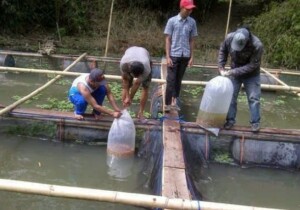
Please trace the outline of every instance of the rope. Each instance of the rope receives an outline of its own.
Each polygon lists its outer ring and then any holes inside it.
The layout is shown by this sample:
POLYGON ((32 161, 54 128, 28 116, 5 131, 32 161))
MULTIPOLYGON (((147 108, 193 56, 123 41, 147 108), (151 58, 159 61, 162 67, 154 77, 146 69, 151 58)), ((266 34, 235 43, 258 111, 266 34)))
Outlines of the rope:
POLYGON ((244 136, 243 134, 240 140, 240 165, 242 165, 244 154, 244 143, 245 141, 244 136))
POLYGON ((209 132, 205 131, 206 135, 205 136, 205 159, 208 160, 208 133, 209 132))

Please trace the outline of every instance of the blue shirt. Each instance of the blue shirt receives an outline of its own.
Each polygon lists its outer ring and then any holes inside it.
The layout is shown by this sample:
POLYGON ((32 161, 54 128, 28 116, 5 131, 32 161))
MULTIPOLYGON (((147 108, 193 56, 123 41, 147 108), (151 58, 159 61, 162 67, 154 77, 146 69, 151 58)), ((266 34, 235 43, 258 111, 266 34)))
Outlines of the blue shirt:
POLYGON ((198 36, 197 30, 196 23, 194 19, 188 16, 188 17, 184 19, 178 14, 177 16, 171 17, 168 21, 164 31, 164 34, 172 36, 171 37, 171 47, 170 56, 175 57, 190 57, 191 53, 190 44, 190 39, 196 36, 198 36))

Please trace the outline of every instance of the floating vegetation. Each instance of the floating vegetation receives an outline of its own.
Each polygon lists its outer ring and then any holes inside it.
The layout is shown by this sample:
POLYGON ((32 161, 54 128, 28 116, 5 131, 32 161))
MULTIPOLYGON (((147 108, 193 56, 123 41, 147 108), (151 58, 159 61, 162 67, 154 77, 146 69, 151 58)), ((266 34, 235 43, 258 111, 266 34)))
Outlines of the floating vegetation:
POLYGON ((37 105, 37 107, 44 109, 50 109, 60 111, 72 111, 73 109, 73 105, 70 101, 66 100, 60 100, 56 98, 47 98, 48 104, 37 105))
POLYGON ((191 95, 192 95, 193 98, 197 98, 201 95, 202 95, 204 88, 202 86, 198 86, 186 85, 188 86, 184 89, 182 90, 185 92, 191 95))
MULTIPOLYGON (((28 100, 24 103, 26 104, 29 104, 34 101, 39 99, 42 95, 43 94, 38 94, 32 97, 30 97, 32 98, 28 100)), ((12 96, 12 100, 13 98, 16 102, 17 101, 23 98, 25 96, 14 95, 16 96, 12 96)))

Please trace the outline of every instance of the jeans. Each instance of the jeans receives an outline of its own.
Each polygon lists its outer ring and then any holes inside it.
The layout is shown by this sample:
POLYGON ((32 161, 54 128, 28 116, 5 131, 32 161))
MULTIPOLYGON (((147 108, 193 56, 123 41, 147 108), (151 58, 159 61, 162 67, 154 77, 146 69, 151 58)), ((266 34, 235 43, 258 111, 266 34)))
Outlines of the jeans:
POLYGON ((229 123, 235 124, 236 120, 235 121, 237 110, 237 100, 240 89, 242 84, 244 85, 245 91, 247 96, 250 113, 250 122, 251 124, 260 123, 260 98, 261 94, 260 81, 260 75, 256 75, 248 78, 238 78, 230 77, 234 87, 232 100, 229 109, 226 120, 229 123))
POLYGON ((166 105, 170 105, 172 100, 172 97, 177 98, 179 97, 181 87, 181 83, 187 66, 190 58, 186 57, 171 57, 173 64, 173 66, 172 67, 168 67, 167 71, 167 75, 166 82, 167 80, 165 99, 165 103, 166 105))

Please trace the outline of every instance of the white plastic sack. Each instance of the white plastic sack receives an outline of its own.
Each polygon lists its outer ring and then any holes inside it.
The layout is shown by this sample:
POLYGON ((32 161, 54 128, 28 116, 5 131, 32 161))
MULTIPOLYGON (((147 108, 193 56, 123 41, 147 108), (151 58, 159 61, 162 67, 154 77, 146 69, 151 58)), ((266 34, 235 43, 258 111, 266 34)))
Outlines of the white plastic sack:
POLYGON ((110 129, 108 136, 108 140, 107 149, 109 153, 114 155, 121 156, 128 156, 134 153, 135 145, 136 129, 133 120, 127 110, 126 109, 122 111, 122 114, 120 118, 116 118, 113 122, 110 129))
POLYGON ((230 79, 226 77, 222 76, 217 76, 209 81, 206 86, 199 108, 197 119, 197 123, 198 123, 205 127, 212 127, 216 128, 221 127, 224 125, 229 107, 232 99, 233 91, 233 85, 230 79))

